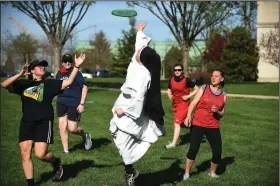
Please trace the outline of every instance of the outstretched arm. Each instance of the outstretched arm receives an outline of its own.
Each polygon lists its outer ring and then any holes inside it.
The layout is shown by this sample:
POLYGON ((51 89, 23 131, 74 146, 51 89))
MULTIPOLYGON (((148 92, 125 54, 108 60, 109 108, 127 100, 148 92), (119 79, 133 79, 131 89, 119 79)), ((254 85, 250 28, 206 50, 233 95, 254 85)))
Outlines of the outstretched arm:
POLYGON ((7 79, 1 83, 1 85, 3 88, 8 89, 9 86, 19 78, 27 74, 28 66, 29 66, 27 62, 22 68, 21 72, 7 79))

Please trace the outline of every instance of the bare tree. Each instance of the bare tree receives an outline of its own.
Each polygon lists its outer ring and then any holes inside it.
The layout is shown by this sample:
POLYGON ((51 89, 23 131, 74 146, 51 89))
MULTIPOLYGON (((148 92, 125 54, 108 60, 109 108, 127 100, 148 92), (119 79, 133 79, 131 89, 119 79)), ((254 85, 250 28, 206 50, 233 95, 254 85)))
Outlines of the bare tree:
POLYGON ((61 54, 62 49, 69 37, 72 31, 82 19, 93 2, 81 1, 73 1, 69 2, 65 1, 28 1, 24 2, 18 1, 14 1, 10 2, 5 2, 5 4, 10 4, 17 9, 22 12, 36 21, 45 33, 48 39, 52 46, 53 50, 53 60, 52 67, 54 74, 59 66, 61 54))
POLYGON ((128 5, 133 6, 135 5, 144 8, 148 10, 158 18, 166 25, 167 25, 173 35, 178 43, 181 49, 183 57, 183 62, 185 74, 187 74, 188 70, 188 58, 190 49, 192 46, 194 41, 201 32, 210 26, 218 24, 228 18, 232 13, 232 8, 234 8, 237 2, 223 2, 213 1, 209 2, 195 1, 191 2, 167 1, 155 1, 151 2, 145 1, 137 1, 135 2, 128 2, 128 5))
POLYGON ((260 53, 260 56, 263 57, 264 61, 273 65, 279 68, 279 30, 279 26, 275 26, 275 28, 270 30, 268 33, 262 35, 260 39, 260 43, 259 44, 262 49, 260 53))
POLYGON ((242 24, 241 25, 251 31, 249 32, 255 32, 256 30, 256 26, 255 28, 257 16, 257 1, 245 1, 241 2, 238 2, 238 6, 237 13, 235 13, 241 17, 242 24))

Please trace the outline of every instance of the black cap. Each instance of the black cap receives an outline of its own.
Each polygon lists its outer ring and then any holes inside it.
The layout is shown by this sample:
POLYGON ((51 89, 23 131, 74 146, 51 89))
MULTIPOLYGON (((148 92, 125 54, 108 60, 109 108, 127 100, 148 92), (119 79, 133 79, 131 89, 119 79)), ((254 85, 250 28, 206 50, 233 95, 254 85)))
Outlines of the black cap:
POLYGON ((34 69, 35 66, 42 66, 47 67, 48 66, 48 62, 45 60, 35 60, 31 62, 28 68, 28 72, 29 72, 34 69))
POLYGON ((62 62, 68 62, 73 63, 73 59, 72 55, 71 55, 67 53, 68 54, 64 54, 62 57, 62 62))

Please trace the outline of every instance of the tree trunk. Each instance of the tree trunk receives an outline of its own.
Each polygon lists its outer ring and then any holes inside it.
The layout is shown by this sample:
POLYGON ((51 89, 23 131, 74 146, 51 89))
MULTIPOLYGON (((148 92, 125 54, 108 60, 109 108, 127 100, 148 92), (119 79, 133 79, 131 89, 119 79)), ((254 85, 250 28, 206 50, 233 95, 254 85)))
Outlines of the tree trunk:
POLYGON ((183 43, 181 47, 182 51, 183 59, 184 72, 185 76, 188 76, 188 61, 189 63, 188 59, 189 55, 189 51, 190 47, 185 43, 183 43))
POLYGON ((164 80, 165 80, 166 77, 165 72, 165 65, 162 61, 161 66, 162 75, 161 79, 164 80))
POLYGON ((53 45, 53 54, 52 69, 54 74, 54 78, 56 76, 59 66, 60 68, 61 53, 62 47, 61 47, 57 45, 53 45))

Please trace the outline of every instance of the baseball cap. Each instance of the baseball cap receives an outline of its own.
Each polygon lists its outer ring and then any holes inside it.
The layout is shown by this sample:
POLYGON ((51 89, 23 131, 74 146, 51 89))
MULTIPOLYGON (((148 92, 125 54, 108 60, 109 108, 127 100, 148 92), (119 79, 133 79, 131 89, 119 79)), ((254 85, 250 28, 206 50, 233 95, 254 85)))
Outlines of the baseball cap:
POLYGON ((28 68, 28 72, 29 72, 34 69, 35 66, 42 66, 47 67, 48 66, 48 62, 45 60, 35 60, 31 62, 28 68))
POLYGON ((68 54, 64 54, 62 57, 62 62, 68 62, 73 63, 73 59, 72 55, 68 54))

